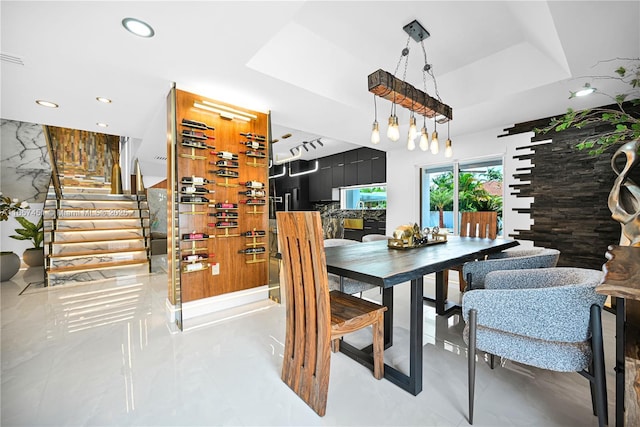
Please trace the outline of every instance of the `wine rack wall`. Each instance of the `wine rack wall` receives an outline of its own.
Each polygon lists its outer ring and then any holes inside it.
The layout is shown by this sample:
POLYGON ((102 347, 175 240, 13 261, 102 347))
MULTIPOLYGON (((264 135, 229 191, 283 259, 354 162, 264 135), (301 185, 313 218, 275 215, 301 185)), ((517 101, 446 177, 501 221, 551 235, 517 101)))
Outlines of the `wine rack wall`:
POLYGON ((268 199, 268 129, 269 115, 220 102, 174 89, 169 98, 168 178, 168 225, 171 237, 169 254, 169 298, 186 302, 252 288, 268 284, 268 252, 267 247, 268 211, 266 203, 268 199), (222 114, 213 110, 223 110, 222 114))

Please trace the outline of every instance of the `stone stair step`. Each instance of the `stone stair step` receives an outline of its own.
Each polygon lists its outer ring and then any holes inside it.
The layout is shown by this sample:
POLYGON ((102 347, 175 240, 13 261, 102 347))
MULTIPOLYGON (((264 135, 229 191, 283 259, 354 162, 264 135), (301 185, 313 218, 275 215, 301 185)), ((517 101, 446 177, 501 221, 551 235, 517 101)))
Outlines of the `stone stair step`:
POLYGON ((138 226, 139 227, 121 227, 117 229, 91 229, 63 230, 65 231, 58 230, 54 231, 55 235, 53 241, 56 242, 80 242, 103 241, 116 239, 121 240, 131 238, 131 239, 145 237, 143 233, 143 228, 138 226))
POLYGON ((137 238, 113 239, 91 241, 69 242, 62 242, 60 241, 52 243, 52 251, 51 256, 65 256, 68 254, 94 252, 112 252, 116 250, 139 250, 146 249, 144 237, 135 237, 137 238))
POLYGON ((148 275, 149 271, 149 260, 124 263, 114 263, 108 266, 102 265, 99 269, 94 266, 81 268, 69 269, 70 268, 51 270, 47 272, 49 286, 54 286, 66 284, 92 282, 117 278, 118 281, 125 280, 131 277, 148 275))
POLYGON ((73 265, 48 269, 48 274, 53 274, 69 272, 90 271, 100 270, 107 269, 115 267, 120 267, 144 264, 148 264, 148 262, 145 258, 144 260, 134 260, 111 262, 97 264, 81 265, 73 265))
POLYGON ((79 267, 84 266, 96 268, 101 268, 101 266, 115 263, 124 265, 128 262, 137 260, 140 261, 147 261, 147 253, 146 249, 133 249, 135 250, 117 251, 109 251, 81 252, 73 254, 62 254, 51 256, 50 259, 49 271, 76 266, 79 267))
POLYGON ((73 231, 78 230, 85 231, 115 229, 126 229, 143 227, 143 225, 148 228, 148 219, 132 218, 87 218, 83 219, 58 219, 56 232, 65 231, 73 231))
POLYGON ((140 218, 140 214, 144 218, 149 218, 149 210, 129 209, 123 209, 121 208, 114 211, 114 209, 93 209, 75 208, 49 209, 45 208, 44 213, 45 220, 49 219, 68 220, 83 220, 115 218, 123 219, 132 218, 140 218))

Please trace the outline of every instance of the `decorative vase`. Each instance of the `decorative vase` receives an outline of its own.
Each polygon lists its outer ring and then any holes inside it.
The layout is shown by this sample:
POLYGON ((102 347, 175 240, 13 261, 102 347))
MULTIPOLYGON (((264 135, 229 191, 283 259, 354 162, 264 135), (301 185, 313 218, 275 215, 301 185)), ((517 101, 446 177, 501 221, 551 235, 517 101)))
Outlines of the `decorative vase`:
POLYGON ((29 248, 24 251, 23 256, 23 260, 27 265, 31 267, 42 266, 44 265, 44 252, 43 248, 29 248))
POLYGON ((9 280, 19 271, 21 262, 17 254, 10 252, 0 252, 0 281, 4 282, 9 280))

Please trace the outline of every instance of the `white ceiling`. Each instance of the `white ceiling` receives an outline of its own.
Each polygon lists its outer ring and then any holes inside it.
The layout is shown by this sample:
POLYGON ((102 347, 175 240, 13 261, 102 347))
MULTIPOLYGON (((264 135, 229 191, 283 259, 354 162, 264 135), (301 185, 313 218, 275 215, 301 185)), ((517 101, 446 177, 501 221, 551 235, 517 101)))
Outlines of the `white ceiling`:
MULTIPOLYGON (((372 96, 367 90, 367 75, 380 68, 393 72, 408 37, 401 27, 417 18, 432 34, 424 43, 444 102, 454 107, 451 137, 558 114, 570 106, 577 109, 610 103, 609 98, 594 96, 568 101, 568 94, 589 80, 588 76, 609 75, 615 67, 600 60, 640 57, 640 1, 511 1, 325 1, 247 2, 243 1, 41 2, 1 1, 1 53, 20 57, 25 65, 1 61, 1 118, 103 132, 95 123, 108 122, 107 133, 141 139, 146 160, 164 155, 165 143, 149 137, 173 81, 181 89, 245 107, 272 113, 273 138, 280 138, 273 151, 285 155, 292 146, 321 136, 325 146, 303 153, 306 160, 369 144, 373 113, 372 96), (120 26, 124 17, 135 17, 151 24, 157 34, 150 40, 133 36, 120 26), (52 100, 61 106, 56 110, 35 105, 36 99, 52 100), (96 102, 97 95, 114 99, 110 106, 96 102), (289 131, 293 136, 285 141, 279 137, 289 131)), ((412 39, 407 81, 422 88, 422 51, 412 39)), ((391 103, 378 99, 378 120, 384 133, 391 103)), ((613 81, 600 79, 594 87, 614 94, 613 81)), ((384 136, 378 150, 402 149, 403 143, 392 144, 384 136)), ((406 132, 407 112, 400 112, 401 130, 406 132)), ((165 129, 156 129, 163 138, 165 129)))

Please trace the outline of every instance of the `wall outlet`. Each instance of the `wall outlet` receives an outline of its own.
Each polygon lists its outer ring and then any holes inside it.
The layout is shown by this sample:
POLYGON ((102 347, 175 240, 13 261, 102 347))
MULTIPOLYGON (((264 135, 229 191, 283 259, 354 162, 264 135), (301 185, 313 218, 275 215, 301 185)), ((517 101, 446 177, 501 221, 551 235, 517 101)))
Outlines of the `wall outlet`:
POLYGON ((220 264, 218 263, 215 263, 211 264, 211 271, 212 275, 219 275, 220 273, 220 264))

